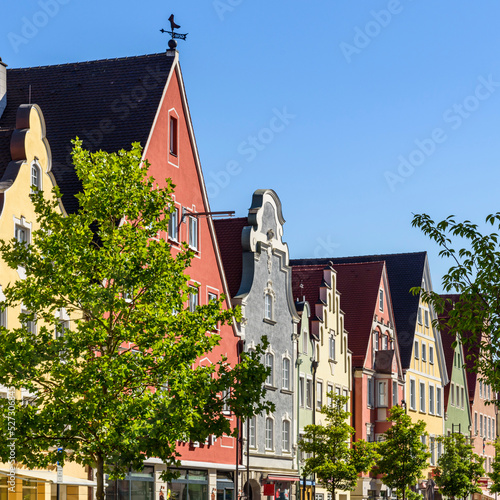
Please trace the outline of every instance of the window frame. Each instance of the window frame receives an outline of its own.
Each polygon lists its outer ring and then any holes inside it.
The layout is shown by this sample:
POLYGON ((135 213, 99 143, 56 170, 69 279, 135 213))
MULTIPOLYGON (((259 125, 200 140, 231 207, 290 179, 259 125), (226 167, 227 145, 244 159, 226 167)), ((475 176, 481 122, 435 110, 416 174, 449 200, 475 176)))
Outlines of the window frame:
POLYGON ((176 243, 179 243, 179 216, 180 210, 175 206, 169 218, 168 227, 168 239, 176 243))
POLYGON ((290 378, 291 368, 291 361, 289 357, 285 356, 283 357, 282 370, 282 389, 287 390, 291 390, 290 378), (285 376, 286 373, 286 378, 285 376))
POLYGON ((267 368, 271 368, 271 370, 267 377, 266 376, 265 385, 266 385, 270 387, 274 387, 274 358, 275 358, 274 354, 270 351, 269 351, 265 353, 265 367, 267 368))
POLYGON ((199 229, 198 218, 192 215, 188 215, 188 244, 191 249, 197 252, 199 251, 199 229))
POLYGON ((265 420, 265 437, 264 441, 265 445, 265 449, 266 451, 270 451, 274 450, 274 420, 271 416, 267 416, 265 420), (270 428, 268 428, 268 423, 270 423, 270 428), (268 441, 270 441, 270 445, 269 447, 268 441))
POLYGON ((282 451, 288 453, 291 451, 291 442, 290 438, 291 430, 291 425, 290 420, 286 419, 283 419, 282 424, 282 451), (286 435, 286 440, 285 438, 286 435))
POLYGON ((384 310, 384 291, 383 289, 379 289, 379 311, 383 312, 384 310))
POLYGON ((175 157, 178 157, 178 141, 179 137, 178 128, 179 122, 178 117, 174 116, 175 115, 170 114, 169 127, 169 154, 175 157))

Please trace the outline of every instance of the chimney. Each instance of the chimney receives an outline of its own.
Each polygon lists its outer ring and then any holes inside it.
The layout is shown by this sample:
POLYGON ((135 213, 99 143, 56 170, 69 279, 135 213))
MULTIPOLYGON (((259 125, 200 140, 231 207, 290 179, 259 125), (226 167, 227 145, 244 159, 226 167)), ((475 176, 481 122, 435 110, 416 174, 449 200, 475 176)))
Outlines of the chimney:
POLYGON ((3 63, 0 57, 0 119, 5 109, 7 102, 7 73, 6 69, 7 65, 3 63))

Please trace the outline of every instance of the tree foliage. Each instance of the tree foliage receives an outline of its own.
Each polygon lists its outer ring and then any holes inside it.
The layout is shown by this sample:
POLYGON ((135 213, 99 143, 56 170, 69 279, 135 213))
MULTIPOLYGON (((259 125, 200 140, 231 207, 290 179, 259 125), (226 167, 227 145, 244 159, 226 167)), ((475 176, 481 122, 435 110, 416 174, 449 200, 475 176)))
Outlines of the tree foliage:
POLYGON ((500 373, 497 354, 500 349, 500 252, 498 231, 500 227, 500 212, 486 216, 486 223, 495 227, 496 231, 485 235, 479 230, 478 225, 467 220, 460 223, 453 215, 437 223, 425 214, 413 216, 412 226, 417 227, 440 247, 439 256, 453 260, 453 264, 442 279, 444 292, 459 294, 457 299, 445 298, 434 292, 417 289, 413 291, 422 293, 422 297, 433 305, 436 312, 441 313, 446 310, 448 314, 446 319, 434 324, 442 330, 447 329, 451 335, 459 335, 464 345, 479 347, 478 354, 469 353, 475 364, 475 368, 496 391, 500 391, 500 373))
POLYGON ((494 483, 489 487, 490 492, 495 493, 500 492, 500 442, 498 438, 494 442, 495 451, 495 455, 494 459, 491 463, 492 472, 487 474, 494 483))
MULTIPOLYGON (((58 209, 59 190, 54 189, 54 198, 47 200, 39 190, 31 195, 40 229, 34 232, 31 245, 14 241, 0 243, 3 259, 12 269, 24 268, 26 278, 10 284, 4 291, 8 307, 26 310, 21 316, 23 327, 0 331, 0 384, 30 392, 30 404, 18 403, 15 410, 16 436, 16 459, 31 467, 45 467, 56 462, 72 461, 98 468, 97 498, 103 499, 103 474, 121 475, 131 468, 141 470, 144 457, 158 457, 170 466, 176 464, 176 445, 178 441, 205 441, 209 435, 219 436, 233 432, 230 421, 222 412, 225 403, 241 419, 274 408, 264 400, 263 384, 268 371, 260 363, 262 347, 243 355, 240 364, 231 367, 223 357, 208 366, 199 366, 196 360, 215 349, 221 340, 216 325, 233 321, 234 311, 222 309, 223 298, 198 307, 192 313, 186 305, 188 294, 196 292, 189 283, 188 271, 193 254, 186 245, 175 256, 165 239, 156 236, 167 231, 169 216, 173 206, 171 182, 163 189, 148 174, 149 163, 141 161, 142 149, 135 143, 130 151, 89 153, 81 148, 81 142, 74 141, 73 162, 82 185, 77 213, 63 216, 58 209), (60 319, 66 313, 71 319, 71 327, 64 329, 60 319), (37 321, 37 331, 31 331, 25 325, 37 321)), ((6 419, 0 419, 0 458, 7 461, 9 452, 6 419)))
POLYGON ((379 452, 381 457, 377 463, 378 473, 383 475, 382 481, 389 487, 396 490, 398 497, 408 498, 409 487, 417 482, 421 478, 422 472, 427 466, 427 459, 431 456, 422 440, 423 435, 427 440, 426 424, 421 420, 415 422, 406 414, 404 409, 399 406, 395 406, 390 409, 388 420, 394 423, 385 433, 383 441, 379 443, 379 452))
POLYGON ((322 425, 309 425, 305 427, 303 437, 298 444, 303 452, 312 455, 305 460, 304 475, 315 474, 319 483, 335 497, 335 490, 354 490, 359 473, 369 471, 378 457, 375 443, 368 443, 363 440, 357 440, 351 448, 350 443, 354 430, 348 423, 350 413, 344 409, 349 397, 330 393, 329 397, 333 400, 331 406, 326 405, 321 408, 320 413, 325 416, 326 423, 322 425))
POLYGON ((480 493, 481 491, 477 484, 479 479, 484 475, 483 463, 485 459, 473 452, 473 446, 467 442, 466 437, 459 433, 455 433, 448 436, 441 436, 437 438, 443 445, 443 452, 437 463, 435 470, 435 482, 445 496, 453 498, 464 498, 473 493, 480 493))

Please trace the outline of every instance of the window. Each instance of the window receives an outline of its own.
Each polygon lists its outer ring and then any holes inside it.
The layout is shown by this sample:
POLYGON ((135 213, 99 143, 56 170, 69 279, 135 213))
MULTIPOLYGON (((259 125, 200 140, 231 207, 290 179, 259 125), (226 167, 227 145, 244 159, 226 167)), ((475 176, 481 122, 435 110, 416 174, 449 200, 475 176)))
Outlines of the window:
POLYGON ((179 225, 179 211, 176 207, 170 215, 168 226, 168 235, 171 240, 175 241, 179 241, 178 227, 179 225))
POLYGON ((441 410, 442 406, 442 391, 441 387, 437 387, 436 392, 436 414, 439 416, 441 416, 442 412, 441 410))
POLYGON ((374 331, 374 347, 375 351, 378 351, 379 349, 379 333, 378 331, 374 331))
POLYGON ((282 381, 282 385, 283 389, 289 390, 290 388, 290 359, 288 358, 283 358, 283 366, 282 381))
POLYGON ((424 382, 420 382, 420 411, 425 411, 425 384, 424 382))
POLYGON ((368 406, 374 407, 374 379, 370 377, 369 379, 368 377, 368 406))
POLYGON ((393 381, 392 384, 392 402, 393 406, 397 405, 398 403, 398 385, 396 381, 393 381))
POLYGON ((330 335, 329 344, 329 359, 331 360, 335 360, 335 350, 336 352, 335 345, 335 339, 334 335, 330 335))
POLYGON ((306 407, 308 408, 312 408, 312 381, 311 379, 307 379, 306 386, 306 407))
POLYGON ((379 310, 382 311, 384 310, 384 292, 381 288, 379 291, 379 310))
POLYGON ((29 229, 16 224, 15 229, 15 238, 18 242, 28 244, 29 242, 29 229))
POLYGON ((429 362, 430 364, 434 364, 434 347, 431 345, 429 345, 429 362))
POLYGON ((208 303, 217 301, 218 297, 216 293, 210 292, 208 292, 208 303))
POLYGON ((349 392, 347 389, 343 389, 343 395, 346 399, 345 406, 344 405, 344 409, 347 413, 350 410, 349 405, 349 392))
POLYGON ((416 384, 415 380, 411 379, 410 382, 410 408, 414 410, 416 409, 416 384))
POLYGON ((386 383, 384 382, 378 381, 377 384, 377 392, 378 406, 381 407, 385 407, 387 406, 386 395, 386 383))
POLYGON ((303 376, 300 376, 299 379, 299 403, 301 407, 304 407, 305 405, 305 381, 303 376))
MULTIPOLYGON (((37 332, 36 323, 36 319, 30 320, 32 319, 24 319, 23 321, 23 325, 29 333, 33 334, 34 336, 37 332)), ((30 313, 26 310, 22 310, 21 313, 26 315, 30 313)))
POLYGON ((272 320, 273 318, 273 309, 272 305, 273 299, 270 293, 266 293, 264 297, 265 301, 265 313, 264 317, 267 319, 272 320))
POLYGON ((415 359, 419 359, 419 341, 417 340, 415 340, 414 345, 414 353, 415 359))
POLYGON ((36 163, 34 161, 31 166, 31 186, 34 187, 39 190, 41 189, 41 173, 40 169, 36 163))
POLYGON ((0 327, 7 327, 7 309, 3 307, 0 306, 0 327))
POLYGON ((435 465, 435 439, 434 437, 430 437, 430 452, 431 454, 430 459, 430 463, 431 465, 435 465))
POLYGON ((382 338, 382 349, 384 350, 388 350, 388 337, 387 335, 383 335, 382 338))
POLYGON ((454 385, 452 382, 450 385, 450 393, 451 399, 450 403, 453 407, 455 405, 454 400, 454 396, 455 392, 454 389, 454 385))
POLYGON ((195 312, 196 308, 199 304, 198 299, 198 291, 197 289, 193 289, 193 291, 189 293, 189 311, 191 312, 195 312))
POLYGON ((69 330, 69 322, 60 320, 56 322, 55 333, 55 338, 59 338, 64 336, 65 332, 69 330))
POLYGON ((479 434, 482 438, 483 436, 483 416, 484 415, 480 414, 480 430, 479 434))
POLYGON ((429 311, 425 310, 424 314, 425 326, 425 327, 429 327, 429 311))
POLYGON ((222 398, 223 404, 222 409, 223 413, 230 413, 230 410, 229 399, 231 395, 230 390, 226 389, 225 388, 222 392, 221 400, 222 398))
POLYGON ((321 381, 317 381, 316 394, 316 405, 318 409, 322 409, 321 408, 323 405, 323 398, 322 400, 323 392, 323 384, 321 381))
POLYGON ((170 154, 177 156, 178 152, 178 120, 174 116, 170 116, 170 134, 169 143, 170 154))
POLYGON ((475 412, 474 417, 474 432, 476 436, 478 433, 478 419, 477 412, 475 412))
POLYGON ((333 403, 333 399, 332 398, 331 393, 333 393, 334 389, 333 385, 329 384, 327 384, 327 404, 330 408, 331 407, 333 403))
POLYGON ((440 456, 441 458, 442 452, 442 443, 439 441, 438 440, 437 447, 437 459, 439 460, 440 456))
POLYGON ((274 356, 272 353, 268 352, 265 357, 265 367, 269 369, 269 373, 266 379, 265 384, 271 386, 273 386, 273 382, 274 380, 273 376, 274 364, 274 356))
POLYGON ((434 393, 434 386, 430 385, 429 386, 429 412, 430 414, 434 414, 435 410, 434 393))
POLYGON ((426 350, 426 344, 424 343, 422 343, 421 352, 421 358, 425 363, 427 355, 426 350))
POLYGON ((463 410, 464 406, 464 399, 465 401, 464 393, 464 389, 462 386, 461 391, 461 407, 463 410))
POLYGON ((456 403, 457 409, 460 405, 460 389, 458 385, 455 386, 456 392, 456 403))
POLYGON ((422 310, 419 306, 418 313, 418 324, 422 325, 422 310))
POLYGON ((308 351, 309 336, 307 331, 306 330, 303 334, 302 343, 302 352, 307 355, 308 351))
POLYGON ((254 415, 253 417, 249 419, 248 423, 249 427, 249 446, 252 448, 256 448, 256 418, 254 415))
POLYGON ((273 437, 274 431, 274 423, 272 418, 268 417, 265 422, 265 449, 267 450, 271 450, 273 449, 274 441, 274 435, 273 437))
POLYGON ((289 452, 290 450, 290 421, 286 420, 284 420, 282 426, 282 451, 289 452))
POLYGON ((189 239, 188 243, 191 248, 195 250, 198 250, 198 220, 196 217, 190 216, 188 217, 189 225, 189 239))
POLYGON ((482 389, 483 385, 482 387, 482 382, 480 379, 479 384, 479 395, 481 399, 483 396, 483 391, 482 389))

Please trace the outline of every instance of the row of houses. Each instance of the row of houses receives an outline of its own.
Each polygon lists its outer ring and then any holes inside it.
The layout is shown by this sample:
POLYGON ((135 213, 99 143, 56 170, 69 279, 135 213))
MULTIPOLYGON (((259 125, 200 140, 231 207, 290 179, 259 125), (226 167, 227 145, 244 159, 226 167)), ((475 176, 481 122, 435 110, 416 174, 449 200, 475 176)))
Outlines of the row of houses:
MULTIPOLYGON (((131 471, 124 480, 108 481, 107 498, 125 500, 238 500, 241 496, 257 500, 264 496, 274 496, 276 500, 332 500, 326 491, 302 473, 305 458, 297 445, 306 424, 322 422, 319 410, 332 393, 347 395, 356 439, 377 440, 388 429, 387 415, 393 405, 404 405, 412 419, 426 421, 431 455, 428 469, 418 487, 424 487, 441 452, 437 437, 454 431, 472 436, 476 452, 486 458, 486 471, 491 470, 497 426, 495 407, 486 403, 496 398, 489 387, 467 368, 467 352, 459 342, 453 348, 451 336, 438 333, 431 323, 436 317, 432 308, 410 292, 411 287, 433 288, 426 252, 322 259, 291 259, 285 239, 283 209, 277 193, 271 189, 257 190, 249 200, 250 206, 247 217, 220 219, 212 218, 177 52, 171 50, 160 54, 50 66, 10 69, 0 60, 0 238, 28 241, 37 226, 29 195, 32 184, 48 194, 55 184, 62 192, 60 211, 69 214, 79 209, 75 195, 81 187, 70 162, 71 140, 79 136, 87 149, 117 151, 139 140, 150 163, 150 174, 160 182, 169 177, 175 185, 175 209, 167 237, 175 253, 185 241, 195 252, 189 277, 199 290, 192 298, 192 307, 225 295, 225 307, 241 306, 242 321, 221 327, 221 344, 199 363, 209 363, 224 354, 232 365, 238 362, 240 350, 252 350, 266 334, 270 343, 263 361, 271 371, 265 383, 268 399, 275 403, 276 411, 240 423, 227 411, 233 427, 239 426, 239 439, 230 436, 178 444, 182 467, 178 479, 165 484, 159 477, 166 464, 154 457, 147 458, 144 471, 131 471)), ((5 499, 48 500, 56 496, 56 470, 29 470, 18 464, 16 494, 7 490, 8 466, 0 467, 0 496, 5 499)), ((69 465, 64 470, 60 493, 62 500, 92 499, 93 471, 69 465)), ((377 477, 361 476, 355 492, 338 492, 338 500, 387 497, 391 494, 377 477)), ((23 278, 22 270, 10 270, 0 262, 0 292, 11 281, 23 278)), ((7 310, 0 313, 1 324, 10 328, 19 326, 18 311, 7 310)), ((489 495, 485 478, 483 494, 489 495)))

